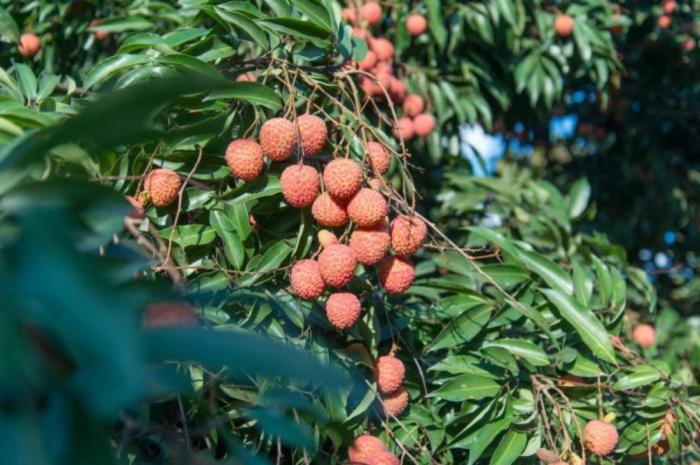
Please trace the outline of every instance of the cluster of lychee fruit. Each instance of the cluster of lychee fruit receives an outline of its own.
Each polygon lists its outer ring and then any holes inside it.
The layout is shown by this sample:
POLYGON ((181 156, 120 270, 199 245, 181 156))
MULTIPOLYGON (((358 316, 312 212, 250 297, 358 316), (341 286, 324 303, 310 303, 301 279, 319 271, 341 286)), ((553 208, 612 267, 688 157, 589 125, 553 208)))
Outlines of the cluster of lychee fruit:
POLYGON ((356 438, 348 450, 348 459, 352 465, 400 465, 400 460, 396 455, 386 449, 384 445, 380 439, 367 433, 356 438))
MULTIPOLYGON (((343 9, 343 18, 354 26, 353 35, 364 40, 367 44, 369 49, 364 58, 357 63, 358 68, 368 74, 361 76, 360 85, 367 97, 380 101, 388 96, 389 100, 396 105, 403 104, 403 113, 392 129, 394 137, 408 141, 415 137, 426 137, 434 130, 436 123, 434 116, 426 112, 425 103, 421 96, 414 94, 408 94, 406 83, 395 75, 393 63, 395 51, 393 43, 385 37, 376 37, 371 33, 371 28, 380 24, 384 16, 381 4, 374 2, 367 2, 361 6, 359 10, 348 8, 343 9)), ((422 15, 415 13, 408 16, 406 20, 406 27, 411 35, 417 36, 425 32, 427 28, 427 21, 422 15)))
POLYGON ((662 29, 665 29, 669 27, 672 21, 671 16, 677 8, 677 2, 674 0, 662 0, 662 9, 664 14, 659 17, 657 21, 658 26, 662 29))
POLYGON ((377 383, 377 388, 380 394, 382 409, 386 417, 399 416, 404 412, 408 406, 409 400, 409 395, 403 384, 405 377, 405 368, 403 362, 392 354, 378 357, 375 363, 375 372, 377 383))

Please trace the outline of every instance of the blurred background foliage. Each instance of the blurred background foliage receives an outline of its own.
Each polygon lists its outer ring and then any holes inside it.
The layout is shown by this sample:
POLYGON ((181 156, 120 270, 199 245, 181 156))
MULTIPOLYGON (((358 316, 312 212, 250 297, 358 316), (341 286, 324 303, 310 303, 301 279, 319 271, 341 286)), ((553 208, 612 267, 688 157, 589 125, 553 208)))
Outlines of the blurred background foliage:
MULTIPOLYGON (((352 114, 329 102, 319 90, 338 92, 337 73, 345 59, 361 59, 367 49, 340 20, 340 4, 330 0, 164 1, 0 0, 0 173, 2 338, 0 433, 2 463, 347 463, 344 450, 354 436, 371 430, 409 463, 536 463, 535 450, 542 445, 570 457, 577 447, 561 439, 603 410, 616 413, 622 439, 615 455, 600 463, 628 461, 662 440, 659 425, 669 409, 679 418, 670 453, 657 461, 698 460, 690 445, 698 425, 696 381, 700 365, 700 327, 695 310, 700 293, 698 250, 698 63, 698 1, 678 1, 667 27, 658 25, 665 5, 652 1, 533 2, 524 0, 384 2, 385 19, 372 32, 391 38, 396 48, 395 65, 411 92, 424 96, 439 126, 429 137, 411 142, 411 174, 395 159, 388 176, 396 191, 418 194, 417 210, 436 225, 431 243, 416 259, 417 281, 405 295, 391 298, 368 284, 372 271, 362 269, 350 288, 362 296, 366 317, 346 336, 333 331, 318 304, 299 301, 287 291, 286 267, 315 249, 314 226, 307 212, 298 213, 281 202, 278 167, 251 183, 234 183, 222 158, 226 145, 292 104, 322 108, 334 122, 342 115, 349 123, 336 129, 359 147, 352 114), (173 169, 189 181, 183 191, 180 223, 175 208, 147 208, 144 223, 130 223, 124 195, 134 195, 152 164, 173 169), (378 413, 371 361, 397 345, 406 366, 411 409, 402 419, 385 419, 378 413), (200 326, 172 329, 143 328, 142 312, 151 303, 188 300, 196 309, 200 326), (659 341, 653 348, 622 352, 611 343, 610 334, 624 338, 639 321, 655 323, 659 341), (17 54, 19 36, 32 31, 41 38, 41 51, 31 59, 17 54), (428 33, 410 38, 403 20, 414 11, 428 17, 428 33), (561 11, 575 19, 572 37, 558 38, 551 25, 561 11), (582 385, 563 388, 567 399, 548 397, 566 375, 581 377, 582 385), (281 68, 304 71, 292 96, 281 68), (245 71, 264 75, 255 83, 233 82, 245 71), (160 258, 170 250, 178 269, 165 269, 160 258)), ((386 120, 369 112, 366 118, 395 149, 386 120)))

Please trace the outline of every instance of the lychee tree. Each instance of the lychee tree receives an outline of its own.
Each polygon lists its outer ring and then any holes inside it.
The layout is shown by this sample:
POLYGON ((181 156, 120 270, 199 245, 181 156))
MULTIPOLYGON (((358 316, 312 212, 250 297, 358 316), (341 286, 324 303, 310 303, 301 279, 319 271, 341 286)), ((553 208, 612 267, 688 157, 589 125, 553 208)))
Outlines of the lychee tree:
MULTIPOLYGON (((0 76, 5 111, 0 118, 5 147, 0 157, 0 194, 5 223, 0 264, 9 311, 0 321, 8 362, 8 393, 19 407, 8 423, 20 438, 7 463, 98 463, 110 458, 129 463, 200 462, 355 463, 582 463, 693 457, 698 424, 697 388, 691 372, 662 361, 656 342, 668 336, 640 323, 655 309, 655 294, 642 270, 630 266, 622 248, 582 228, 591 195, 585 179, 564 192, 515 168, 492 180, 476 179, 464 172, 454 149, 462 122, 536 121, 580 84, 595 85, 604 96, 609 77, 620 71, 609 29, 626 21, 605 4, 572 1, 565 9, 504 0, 481 3, 427 1, 416 5, 318 1, 221 2, 184 0, 175 4, 156 2, 117 3, 106 11, 82 1, 32 11, 10 2, 1 12, 15 42, 24 31, 60 31, 61 20, 77 4, 101 14, 84 14, 77 30, 109 31, 115 52, 94 64, 81 53, 73 57, 55 35, 43 37, 37 54, 6 51, 11 60, 0 76), (74 424, 72 438, 41 434, 74 424)), ((96 37, 79 33, 70 39, 86 49, 96 37)))

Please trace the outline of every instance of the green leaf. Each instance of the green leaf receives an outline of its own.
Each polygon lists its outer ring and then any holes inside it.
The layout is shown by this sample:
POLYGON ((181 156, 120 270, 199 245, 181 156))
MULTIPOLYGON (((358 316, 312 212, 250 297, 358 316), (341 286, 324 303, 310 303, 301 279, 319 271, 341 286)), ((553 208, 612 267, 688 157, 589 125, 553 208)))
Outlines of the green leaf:
POLYGON ((265 274, 277 268, 291 255, 293 249, 286 241, 279 241, 274 243, 267 249, 253 269, 248 269, 249 274, 244 275, 237 283, 241 286, 249 286, 263 278, 265 274))
POLYGON ((572 294, 574 289, 570 276, 552 261, 546 257, 535 252, 531 252, 517 249, 514 249, 514 254, 518 260, 522 262, 525 267, 536 273, 549 285, 567 294, 572 294))
POLYGON ((433 351, 448 347, 451 347, 468 342, 478 334, 488 323, 491 317, 493 310, 492 306, 485 304, 478 304, 464 312, 458 317, 452 321, 437 335, 428 349, 428 351, 433 351))
POLYGON ((19 28, 17 24, 10 14, 4 7, 0 7, 0 35, 5 41, 14 43, 19 41, 20 33, 19 28))
POLYGON ((295 0, 293 3, 294 7, 300 10, 316 24, 321 24, 326 29, 331 30, 331 25, 330 18, 325 7, 317 1, 313 0, 295 0))
MULTIPOLYGON (((216 239, 216 232, 210 226, 197 224, 178 225, 173 236, 173 241, 182 247, 199 246, 211 244, 216 239)), ((159 231, 159 235, 164 239, 169 240, 172 229, 172 226, 159 231)))
POLYGON ((661 379, 661 372, 655 367, 648 365, 639 365, 632 368, 631 372, 619 377, 613 387, 617 390, 627 390, 647 385, 655 382, 661 379))
POLYGON ((551 365, 547 355, 544 350, 534 343, 528 340, 522 339, 500 339, 495 341, 484 344, 484 347, 499 347, 505 349, 513 355, 521 357, 527 360, 535 366, 546 366, 551 365))
POLYGON ((490 378, 482 376, 470 374, 465 374, 453 378, 435 391, 431 392, 428 396, 449 401, 460 402, 467 400, 478 400, 495 396, 500 390, 501 386, 494 380, 490 378))
POLYGON ((267 27, 272 30, 292 35, 301 39, 316 41, 318 40, 327 41, 330 37, 330 30, 308 21, 289 18, 271 18, 267 19, 261 19, 256 22, 267 27))
POLYGON ((509 430, 502 438, 495 450, 491 458, 490 465, 509 465, 515 462, 521 455, 525 449, 527 442, 527 434, 513 430, 509 430))
POLYGON ((36 100, 38 84, 35 74, 30 67, 25 64, 17 64, 16 68, 19 88, 24 96, 28 101, 32 101, 36 100))
POLYGON ((571 189, 567 199, 569 207, 569 215, 571 219, 578 218, 586 209, 590 200, 591 190, 591 186, 586 178, 582 178, 575 182, 571 189))
POLYGON ((428 9, 428 24, 430 33, 435 39, 438 45, 441 49, 444 48, 447 40, 447 30, 444 25, 439 0, 428 0, 425 2, 428 9))
POLYGON ((241 269, 245 259, 245 250, 242 242, 236 232, 236 227, 230 218, 222 210, 212 210, 210 213, 210 223, 218 235, 222 239, 224 246, 224 252, 228 261, 237 269, 241 269))
POLYGON ((103 21, 96 25, 90 27, 90 31, 102 31, 110 33, 116 33, 128 31, 140 31, 152 29, 153 25, 149 20, 136 16, 132 16, 124 18, 110 18, 103 21))
POLYGON ((121 54, 109 57, 103 60, 94 67, 91 70, 84 82, 84 88, 88 89, 96 84, 105 80, 126 69, 147 63, 151 59, 145 55, 121 54))
POLYGON ((474 440, 469 449, 469 458, 467 464, 472 465, 480 458, 482 454, 501 432, 511 424, 512 420, 511 418, 502 418, 486 425, 479 430, 474 435, 474 440))
POLYGON ((236 82, 229 85, 225 88, 216 90, 210 93, 204 100, 209 101, 219 99, 239 99, 244 100, 254 105, 260 105, 272 110, 277 111, 281 109, 282 103, 279 95, 270 88, 262 84, 250 82, 236 82))
POLYGON ((610 363, 616 363, 616 359, 613 347, 608 334, 605 328, 599 319, 588 309, 558 290, 550 289, 541 289, 541 291, 548 299, 559 311, 564 319, 566 320, 575 328, 585 344, 592 350, 593 354, 601 359, 610 363))

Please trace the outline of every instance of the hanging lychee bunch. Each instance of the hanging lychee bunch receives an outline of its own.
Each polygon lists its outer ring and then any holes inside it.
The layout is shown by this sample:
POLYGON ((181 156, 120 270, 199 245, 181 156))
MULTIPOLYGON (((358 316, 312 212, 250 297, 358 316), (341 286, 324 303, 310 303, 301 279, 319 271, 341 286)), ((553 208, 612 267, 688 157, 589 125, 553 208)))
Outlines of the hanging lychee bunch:
POLYGON ((379 438, 372 436, 367 433, 356 438, 348 450, 348 459, 352 465, 400 465, 400 460, 396 455, 386 449, 384 445, 379 438))
POLYGON ((403 362, 392 354, 379 357, 375 363, 375 371, 377 382, 377 387, 380 394, 381 405, 385 416, 389 417, 401 415, 408 407, 409 399, 408 393, 404 387, 403 383, 405 376, 405 368, 403 362))

